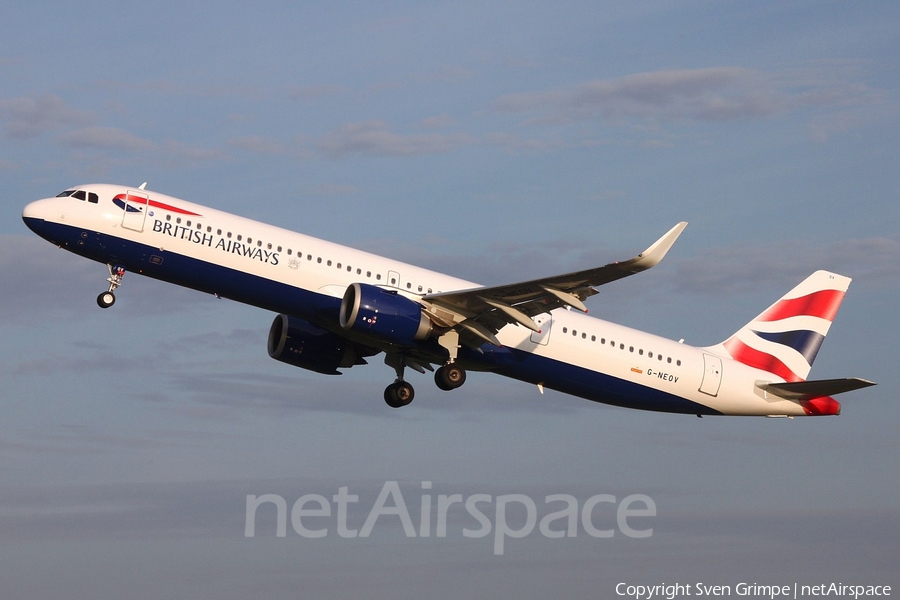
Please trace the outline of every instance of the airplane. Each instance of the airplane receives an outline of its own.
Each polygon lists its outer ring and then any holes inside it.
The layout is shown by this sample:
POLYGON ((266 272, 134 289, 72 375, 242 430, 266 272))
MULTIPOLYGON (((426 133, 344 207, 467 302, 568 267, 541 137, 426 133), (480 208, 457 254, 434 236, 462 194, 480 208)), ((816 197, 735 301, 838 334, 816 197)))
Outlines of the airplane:
POLYGON ((33 232, 59 247, 108 266, 108 288, 97 297, 99 307, 111 308, 127 271, 276 312, 268 336, 267 353, 278 361, 322 374, 336 374, 382 352, 397 378, 384 390, 384 400, 392 409, 409 405, 416 393, 405 377, 406 368, 422 373, 432 370, 437 387, 448 392, 465 384, 467 370, 492 372, 545 388, 610 405, 670 413, 780 417, 838 415, 842 406, 830 396, 876 384, 860 378, 807 380, 811 367, 851 281, 849 277, 818 270, 722 343, 707 347, 692 346, 588 316, 584 300, 598 292, 596 288, 656 266, 668 252, 688 223, 679 222, 641 254, 627 260, 566 274, 489 287, 252 220, 145 189, 147 184, 135 187, 106 184, 80 185, 24 206, 22 219, 33 232))

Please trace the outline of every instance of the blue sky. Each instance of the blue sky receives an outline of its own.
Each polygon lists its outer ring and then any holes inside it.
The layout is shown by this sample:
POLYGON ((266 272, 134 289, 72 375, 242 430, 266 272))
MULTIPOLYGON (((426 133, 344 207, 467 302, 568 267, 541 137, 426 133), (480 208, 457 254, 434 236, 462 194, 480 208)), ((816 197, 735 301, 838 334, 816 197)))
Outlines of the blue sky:
POLYGON ((0 7, 0 278, 0 407, 0 589, 5 597, 298 597, 612 597, 616 582, 813 583, 836 581, 896 585, 898 518, 897 317, 900 288, 899 68, 900 8, 890 2, 428 3, 70 3, 50 1, 0 7), (27 232, 19 217, 24 203, 94 180, 139 185, 490 285, 584 268, 635 255, 680 219, 691 223, 663 264, 649 272, 608 286, 588 302, 593 315, 698 345, 720 342, 815 269, 832 269, 855 279, 813 370, 815 378, 862 376, 880 385, 844 397, 841 417, 803 420, 699 419, 606 407, 487 375, 472 374, 465 387, 448 395, 414 373, 417 401, 400 412, 385 408, 380 393, 394 375, 378 358, 335 379, 289 367, 266 357, 265 341, 272 314, 129 275, 112 310, 96 309, 106 269, 54 248, 27 232), (658 506, 650 539, 545 538, 535 532, 494 557, 487 538, 406 539, 397 519, 386 518, 369 539, 274 537, 272 528, 252 539, 243 537, 245 496, 278 493, 290 502, 309 492, 331 497, 344 485, 371 505, 385 481, 399 481, 416 520, 422 480, 433 482, 433 494, 571 494, 649 495, 658 506))

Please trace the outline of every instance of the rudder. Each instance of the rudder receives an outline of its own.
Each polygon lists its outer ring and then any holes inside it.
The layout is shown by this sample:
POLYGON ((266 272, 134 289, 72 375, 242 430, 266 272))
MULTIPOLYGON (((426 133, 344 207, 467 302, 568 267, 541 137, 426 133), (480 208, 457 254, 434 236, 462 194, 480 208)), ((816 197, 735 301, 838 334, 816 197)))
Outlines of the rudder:
POLYGON ((770 372, 789 382, 805 381, 820 348, 850 284, 850 278, 826 271, 817 271, 802 282, 720 345, 709 349, 725 353, 741 363, 770 372))

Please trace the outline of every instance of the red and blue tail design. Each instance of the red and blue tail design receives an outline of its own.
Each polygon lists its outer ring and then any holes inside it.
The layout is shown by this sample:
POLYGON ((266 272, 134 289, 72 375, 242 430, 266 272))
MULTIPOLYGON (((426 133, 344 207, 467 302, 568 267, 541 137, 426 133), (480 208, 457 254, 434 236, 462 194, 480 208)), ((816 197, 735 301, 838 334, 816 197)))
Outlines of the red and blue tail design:
POLYGON ((789 382, 805 381, 821 345, 831 325, 850 283, 850 278, 824 271, 817 271, 732 336, 722 344, 727 354, 737 361, 769 372, 789 382))

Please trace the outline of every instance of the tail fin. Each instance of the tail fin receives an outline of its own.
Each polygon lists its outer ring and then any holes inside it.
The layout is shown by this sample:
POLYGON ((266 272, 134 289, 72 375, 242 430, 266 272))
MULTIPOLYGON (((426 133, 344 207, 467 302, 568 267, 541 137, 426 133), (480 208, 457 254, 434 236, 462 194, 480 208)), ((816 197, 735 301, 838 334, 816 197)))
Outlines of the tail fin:
POLYGON ((817 271, 810 276, 715 349, 726 353, 739 362, 770 372, 788 382, 805 381, 821 345, 831 325, 850 283, 850 278, 824 271, 817 271))

